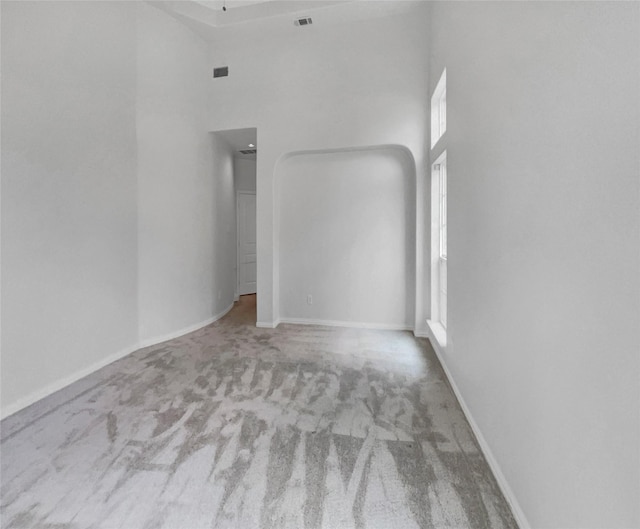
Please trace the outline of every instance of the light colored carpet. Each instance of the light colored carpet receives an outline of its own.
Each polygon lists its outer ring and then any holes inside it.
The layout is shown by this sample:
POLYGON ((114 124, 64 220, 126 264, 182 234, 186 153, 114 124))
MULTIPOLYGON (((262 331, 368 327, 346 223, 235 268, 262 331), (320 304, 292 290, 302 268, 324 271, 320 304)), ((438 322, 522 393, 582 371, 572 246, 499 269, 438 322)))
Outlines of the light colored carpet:
POLYGON ((178 339, 140 350, 2 421, 1 466, 1 512, 3 528, 121 528, 125 529, 274 528, 388 529, 439 528, 510 528, 517 527, 427 341, 414 338, 410 333, 286 325, 274 330, 255 329, 255 297, 247 296, 221 321, 178 339))

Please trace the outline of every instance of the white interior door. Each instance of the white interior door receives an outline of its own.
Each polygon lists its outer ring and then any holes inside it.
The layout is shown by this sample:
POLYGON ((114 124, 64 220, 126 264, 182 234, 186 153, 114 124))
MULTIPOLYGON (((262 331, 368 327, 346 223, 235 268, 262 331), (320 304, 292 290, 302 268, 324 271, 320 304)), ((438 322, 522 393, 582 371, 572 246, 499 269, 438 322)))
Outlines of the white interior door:
POLYGON ((257 264, 256 251, 256 195, 242 192, 238 194, 237 206, 238 216, 238 289, 239 295, 251 294, 256 293, 257 264))

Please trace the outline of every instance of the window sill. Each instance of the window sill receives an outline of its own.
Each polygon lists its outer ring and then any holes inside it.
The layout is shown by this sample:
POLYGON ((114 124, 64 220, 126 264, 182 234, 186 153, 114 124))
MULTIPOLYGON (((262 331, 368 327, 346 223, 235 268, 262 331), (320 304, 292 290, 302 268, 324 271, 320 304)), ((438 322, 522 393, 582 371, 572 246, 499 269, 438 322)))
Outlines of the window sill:
POLYGON ((438 345, 442 350, 446 350, 447 338, 446 330, 440 322, 432 320, 427 320, 427 324, 431 335, 436 341, 438 345))

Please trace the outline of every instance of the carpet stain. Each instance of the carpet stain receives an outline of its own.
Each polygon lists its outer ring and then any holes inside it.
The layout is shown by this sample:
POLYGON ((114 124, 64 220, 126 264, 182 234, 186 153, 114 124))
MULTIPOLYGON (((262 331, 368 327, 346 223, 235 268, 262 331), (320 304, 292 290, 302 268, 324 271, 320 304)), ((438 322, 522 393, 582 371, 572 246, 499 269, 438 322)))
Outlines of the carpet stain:
POLYGON ((117 417, 113 412, 109 412, 107 416, 107 432, 110 443, 114 443, 116 439, 117 435, 117 417))
POLYGON ((315 529, 453 529, 476 528, 511 529, 517 526, 428 342, 405 332, 284 325, 272 330, 255 328, 255 296, 245 296, 224 319, 188 335, 133 353, 2 421, 0 515, 3 529, 25 529, 50 527, 191 529, 206 528, 315 529))

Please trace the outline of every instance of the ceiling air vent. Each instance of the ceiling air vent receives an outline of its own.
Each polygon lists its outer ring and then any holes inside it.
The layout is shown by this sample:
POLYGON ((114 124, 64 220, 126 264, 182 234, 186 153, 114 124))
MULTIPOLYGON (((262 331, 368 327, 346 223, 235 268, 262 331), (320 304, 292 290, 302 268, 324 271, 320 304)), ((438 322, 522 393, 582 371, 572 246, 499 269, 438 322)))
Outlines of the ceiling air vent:
POLYGON ((255 149, 248 149, 246 150, 240 150, 239 152, 242 154, 248 155, 249 154, 256 154, 257 150, 255 149))
POLYGON ((297 26, 302 26, 311 25, 312 23, 312 19, 309 17, 304 17, 306 18, 301 18, 294 21, 294 24, 297 26))
POLYGON ((228 76, 228 66, 224 66, 226 67, 220 67, 214 68, 213 73, 213 77, 215 78, 228 76))

